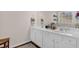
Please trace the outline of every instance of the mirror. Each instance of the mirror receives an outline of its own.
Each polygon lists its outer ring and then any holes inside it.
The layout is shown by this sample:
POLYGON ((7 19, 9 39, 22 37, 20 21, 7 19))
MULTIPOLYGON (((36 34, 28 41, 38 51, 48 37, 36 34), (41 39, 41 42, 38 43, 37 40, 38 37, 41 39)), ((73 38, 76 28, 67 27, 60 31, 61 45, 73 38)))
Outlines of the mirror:
POLYGON ((59 21, 58 22, 60 25, 69 27, 72 26, 72 12, 70 11, 60 11, 59 14, 59 21))

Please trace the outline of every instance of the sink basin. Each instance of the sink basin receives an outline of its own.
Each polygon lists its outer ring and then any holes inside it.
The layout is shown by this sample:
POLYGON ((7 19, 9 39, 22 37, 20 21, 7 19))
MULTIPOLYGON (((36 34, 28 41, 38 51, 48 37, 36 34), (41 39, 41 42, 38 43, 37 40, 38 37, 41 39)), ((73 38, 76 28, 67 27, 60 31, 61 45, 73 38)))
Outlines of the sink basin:
POLYGON ((64 35, 72 36, 73 32, 75 31, 68 28, 60 28, 56 30, 54 30, 54 31, 64 35))

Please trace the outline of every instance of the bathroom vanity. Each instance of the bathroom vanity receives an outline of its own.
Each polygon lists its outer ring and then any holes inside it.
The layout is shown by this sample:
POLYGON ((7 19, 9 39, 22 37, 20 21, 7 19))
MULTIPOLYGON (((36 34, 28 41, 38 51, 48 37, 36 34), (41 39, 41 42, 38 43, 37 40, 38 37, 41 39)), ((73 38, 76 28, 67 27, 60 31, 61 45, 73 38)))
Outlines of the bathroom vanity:
POLYGON ((78 34, 79 30, 74 29, 70 29, 70 30, 65 32, 63 31, 59 31, 61 30, 56 31, 49 29, 42 28, 38 27, 32 27, 31 30, 31 39, 34 43, 43 48, 79 48, 79 35, 78 37, 79 33, 78 34))
MULTIPOLYGON (((65 12, 64 11, 55 12, 55 13, 54 12, 50 12, 50 13, 44 14, 44 12, 41 12, 42 14, 39 14, 43 16, 38 16, 38 18, 37 18, 39 21, 38 20, 36 26, 33 26, 31 27, 31 39, 34 43, 43 48, 79 48, 79 19, 78 18, 79 16, 75 16, 76 15, 76 12, 66 11, 65 12), (43 18, 45 20, 43 21, 43 26, 40 25, 38 25, 40 23, 41 24, 41 22, 40 22, 41 20, 40 19, 43 18), (46 21, 46 20, 49 20, 50 22, 46 21), (48 18, 44 18, 44 17, 47 17, 48 16, 48 18), (51 18, 53 21, 50 21, 51 18), (53 24, 53 28, 51 24, 53 24), (53 17, 50 17, 52 15, 53 17), (48 15, 50 15, 49 17, 48 15), (48 22, 47 24, 46 22, 48 22), (54 23, 56 24, 54 25, 54 23), (41 17, 44 16, 44 17, 41 17), (53 22, 55 22, 53 23, 53 22), (66 27, 68 27, 66 28, 66 27), (43 14, 43 15, 42 14, 43 14), (77 18, 76 17, 77 17, 77 18)), ((45 12, 46 13, 46 12, 45 12)))

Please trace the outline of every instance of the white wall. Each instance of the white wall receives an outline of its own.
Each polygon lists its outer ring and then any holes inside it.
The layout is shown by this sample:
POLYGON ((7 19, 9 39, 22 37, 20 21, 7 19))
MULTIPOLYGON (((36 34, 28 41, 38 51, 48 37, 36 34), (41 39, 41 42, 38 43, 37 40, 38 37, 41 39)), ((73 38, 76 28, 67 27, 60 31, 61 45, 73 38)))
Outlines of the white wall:
POLYGON ((13 11, 8 12, 10 11, 3 11, 5 12, 0 12, 0 36, 9 36, 10 38, 10 47, 13 47, 21 44, 26 42, 30 41, 30 17, 33 17, 33 15, 31 15, 35 13, 29 12, 24 12, 20 11, 22 12, 18 11, 19 12, 13 11), (2 30, 1 31, 1 29, 2 29, 2 30), (1 32, 2 32, 2 33, 1 34, 1 32))

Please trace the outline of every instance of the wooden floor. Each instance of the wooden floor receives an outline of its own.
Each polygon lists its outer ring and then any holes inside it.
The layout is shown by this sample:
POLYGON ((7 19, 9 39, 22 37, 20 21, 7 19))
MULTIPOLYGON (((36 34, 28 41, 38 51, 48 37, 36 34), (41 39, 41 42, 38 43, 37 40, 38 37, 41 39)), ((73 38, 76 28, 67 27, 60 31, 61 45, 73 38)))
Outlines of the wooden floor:
POLYGON ((23 45, 16 48, 38 48, 36 46, 31 43, 30 43, 23 45))

